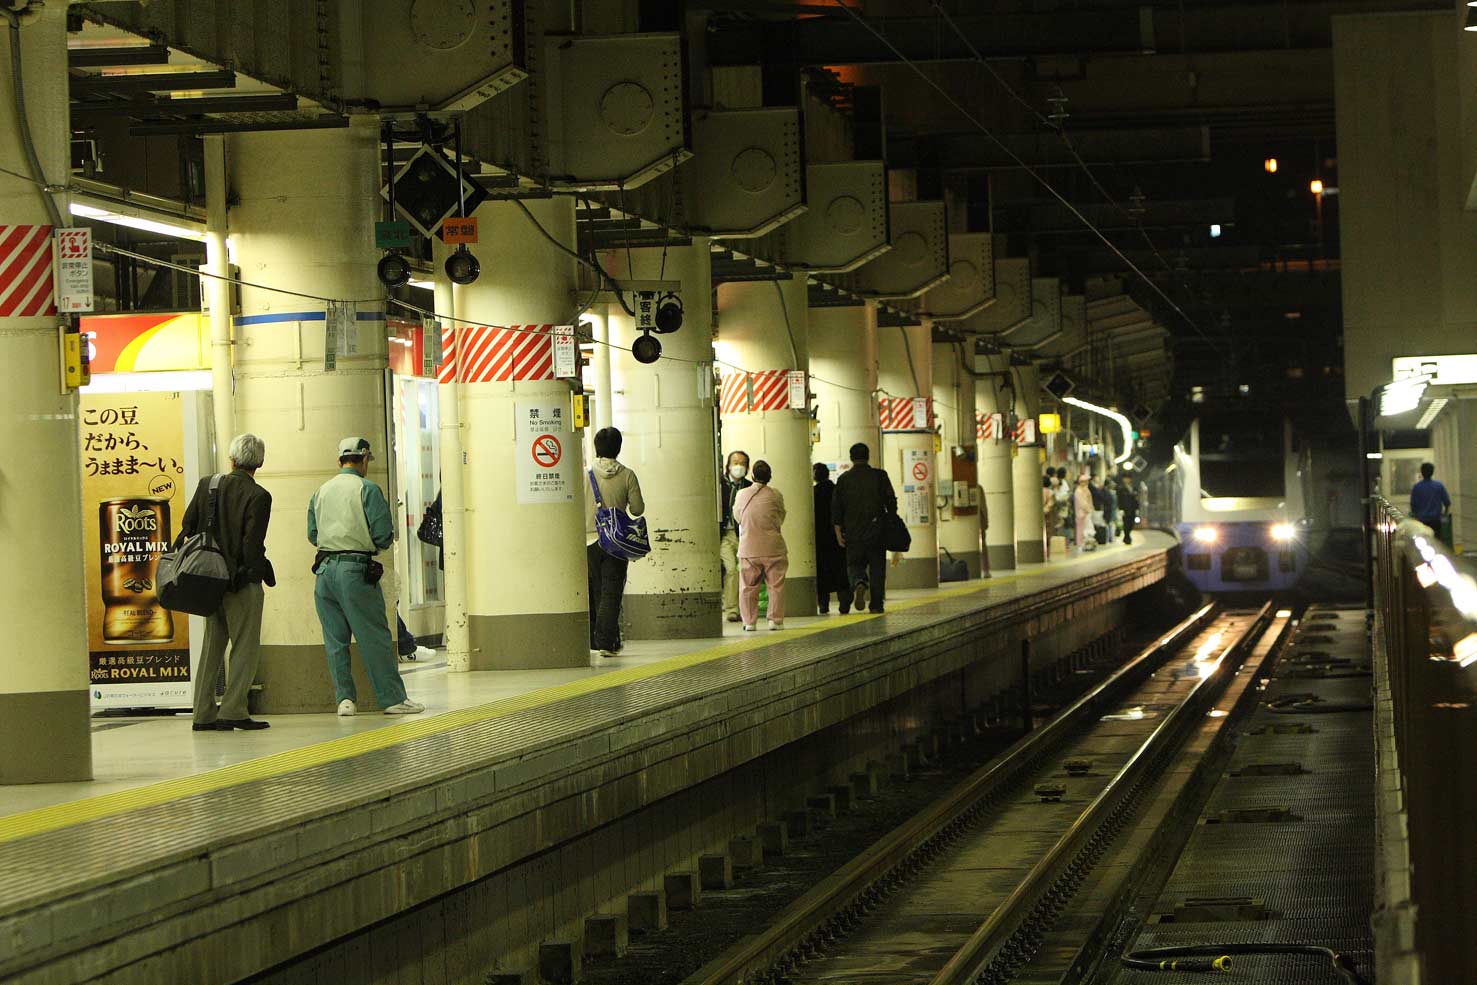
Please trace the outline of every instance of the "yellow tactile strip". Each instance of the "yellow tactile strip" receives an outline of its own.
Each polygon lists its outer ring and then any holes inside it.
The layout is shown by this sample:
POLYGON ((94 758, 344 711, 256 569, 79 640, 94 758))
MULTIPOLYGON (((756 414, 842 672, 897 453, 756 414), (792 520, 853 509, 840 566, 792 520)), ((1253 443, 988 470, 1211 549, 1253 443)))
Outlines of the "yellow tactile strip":
MULTIPOLYGON (((649 664, 617 670, 476 706, 395 724, 289 750, 202 773, 0 817, 0 844, 78 824, 343 760, 519 712, 545 706, 617 686, 635 683, 732 655, 773 645, 778 641, 767 635, 732 640, 649 664)), ((888 612, 904 611, 948 599, 987 591, 1004 583, 1055 572, 1090 557, 1080 556, 1043 568, 971 582, 957 588, 940 590, 927 597, 890 603, 888 612)), ((878 617, 864 612, 841 620, 785 630, 785 642, 853 625, 878 617)))

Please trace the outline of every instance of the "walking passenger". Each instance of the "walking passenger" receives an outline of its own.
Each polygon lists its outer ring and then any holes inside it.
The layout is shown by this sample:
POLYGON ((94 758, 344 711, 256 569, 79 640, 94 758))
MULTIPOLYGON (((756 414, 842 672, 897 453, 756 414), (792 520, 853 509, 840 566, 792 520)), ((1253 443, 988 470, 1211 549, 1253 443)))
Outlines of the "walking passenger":
MULTIPOLYGON (((249 718, 247 701, 258 663, 265 586, 276 586, 273 568, 265 553, 265 539, 271 512, 271 495, 253 479, 264 460, 264 442, 252 433, 238 435, 229 445, 230 472, 221 478, 216 491, 215 525, 220 549, 234 578, 219 610, 206 618, 200 661, 195 673, 193 731, 221 731, 266 729, 269 723, 249 718), (217 710, 214 690, 230 642, 230 653, 223 699, 217 710)), ((209 511, 211 476, 202 478, 182 520, 180 540, 201 532, 209 511)))
POLYGON ((733 516, 733 504, 738 493, 752 484, 748 477, 750 459, 746 452, 735 450, 728 455, 724 473, 720 478, 722 501, 719 550, 722 569, 722 605, 725 617, 730 622, 739 622, 738 599, 740 577, 738 555, 739 531, 733 516))
POLYGON ((1135 488, 1133 475, 1124 475, 1119 498, 1119 507, 1121 511, 1124 534, 1124 545, 1131 545, 1131 534, 1138 520, 1139 501, 1135 488))
POLYGON ((394 531, 389 505, 381 488, 366 478, 373 455, 369 442, 361 437, 344 437, 338 450, 339 472, 316 491, 308 506, 308 539, 319 549, 312 569, 316 576, 315 601, 340 717, 357 714, 357 693, 351 670, 350 637, 359 642, 359 652, 379 704, 385 715, 403 715, 424 712, 424 706, 408 698, 399 669, 380 584, 383 568, 374 556, 393 545, 394 531))
POLYGON ((1443 542, 1443 517, 1450 511, 1451 503, 1449 495, 1443 483, 1434 479, 1434 463, 1426 462, 1420 466, 1421 479, 1413 485, 1410 497, 1410 513, 1413 518, 1429 527, 1443 542))
POLYGON ((1064 532, 1065 541, 1069 547, 1076 543, 1075 533, 1076 529, 1073 501, 1073 490, 1065 467, 1057 467, 1055 474, 1057 479, 1054 490, 1058 513, 1058 521, 1064 532))
POLYGON ((1092 518, 1093 506, 1093 498, 1088 474, 1084 472, 1078 478, 1076 489, 1073 495, 1073 501, 1075 509, 1076 534, 1079 553, 1095 550, 1096 542, 1092 518))
MULTIPOLYGON (((602 549, 595 531, 595 503, 593 490, 586 498, 587 554, 590 636, 590 647, 604 657, 615 657, 622 648, 620 632, 620 612, 629 562, 626 558, 613 556, 602 549)), ((624 510, 630 516, 641 516, 645 510, 644 500, 636 474, 617 461, 623 442, 622 432, 612 426, 597 431, 594 440, 596 459, 590 474, 598 488, 601 504, 606 507, 624 510)))
POLYGON ((785 577, 788 566, 788 554, 781 530, 786 514, 782 494, 770 485, 772 474, 769 464, 761 459, 753 467, 754 482, 739 492, 735 500, 733 510, 740 531, 738 554, 741 567, 740 609, 744 631, 755 631, 757 621, 759 588, 761 581, 768 587, 768 625, 771 630, 783 630, 785 577))
POLYGON ((853 589, 853 606, 858 610, 869 601, 869 612, 880 613, 884 611, 886 567, 886 552, 882 529, 883 514, 897 512, 897 498, 886 470, 872 468, 869 463, 869 447, 864 443, 855 443, 849 451, 853 466, 837 480, 832 502, 832 522, 837 541, 846 551, 848 579, 853 589))
POLYGON ((845 552, 836 539, 832 517, 832 507, 835 485, 830 478, 830 468, 824 463, 815 463, 813 467, 814 489, 814 509, 818 611, 822 614, 828 613, 832 593, 836 595, 841 615, 848 614, 851 608, 851 587, 847 579, 845 552))

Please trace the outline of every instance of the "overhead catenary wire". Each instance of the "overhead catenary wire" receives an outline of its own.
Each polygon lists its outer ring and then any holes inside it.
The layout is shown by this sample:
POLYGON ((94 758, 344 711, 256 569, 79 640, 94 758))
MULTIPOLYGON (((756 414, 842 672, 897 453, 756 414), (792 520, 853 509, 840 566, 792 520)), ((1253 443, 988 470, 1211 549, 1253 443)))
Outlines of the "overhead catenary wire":
POLYGON ((1018 155, 973 113, 902 51, 894 43, 844 0, 832 0, 835 4, 890 51, 977 129, 1009 159, 1033 179, 1091 232, 1136 276, 1162 298, 1164 302, 1214 350, 1220 352, 1215 343, 1183 309, 1100 229, 1038 171, 1018 155))

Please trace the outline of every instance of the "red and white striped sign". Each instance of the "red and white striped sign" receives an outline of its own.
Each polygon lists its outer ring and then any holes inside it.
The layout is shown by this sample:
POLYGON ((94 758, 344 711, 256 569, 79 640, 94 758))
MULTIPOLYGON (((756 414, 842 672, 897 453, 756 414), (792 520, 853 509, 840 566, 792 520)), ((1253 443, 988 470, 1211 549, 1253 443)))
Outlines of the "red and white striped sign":
POLYGON ((52 227, 48 225, 0 225, 0 317, 35 317, 55 314, 53 266, 52 227))
POLYGON ((976 412, 977 438, 981 440, 990 439, 1000 439, 1006 437, 1003 416, 1000 412, 986 414, 981 412, 976 412))
POLYGON ((882 396, 879 400, 879 421, 882 431, 908 431, 927 430, 932 427, 933 415, 932 398, 892 397, 882 396))
POLYGON ((1026 417, 1019 420, 1014 430, 1014 438, 1017 444, 1024 445, 1031 445, 1036 443, 1037 438, 1035 418, 1026 417))
POLYGON ((458 332, 450 328, 443 329, 443 358, 438 377, 440 383, 449 383, 455 380, 466 383, 554 380, 553 341, 553 325, 527 325, 506 327, 464 326, 458 332), (456 345, 458 333, 466 354, 464 365, 458 373, 456 345))
POLYGON ((726 415, 789 409, 790 405, 790 385, 789 372, 785 370, 769 370, 749 373, 733 372, 723 375, 720 386, 719 403, 720 414, 726 415))

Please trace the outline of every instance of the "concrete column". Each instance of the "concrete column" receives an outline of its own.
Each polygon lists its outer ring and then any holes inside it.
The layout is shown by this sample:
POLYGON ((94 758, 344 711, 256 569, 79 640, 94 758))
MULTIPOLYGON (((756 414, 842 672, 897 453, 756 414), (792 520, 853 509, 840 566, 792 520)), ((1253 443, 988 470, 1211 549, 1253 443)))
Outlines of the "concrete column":
MULTIPOLYGON (((766 460, 774 471, 772 485, 784 498, 787 514, 783 530, 789 558, 785 598, 787 616, 816 614, 814 505, 809 409, 785 406, 782 410, 751 410, 741 407, 721 415, 723 453, 738 449, 748 452, 751 461, 766 460)), ((754 380, 756 401, 780 386, 780 400, 788 390, 783 374, 791 369, 808 370, 808 311, 806 277, 799 272, 792 280, 729 283, 719 287, 719 343, 726 359, 755 374, 782 374, 754 380)), ((726 375, 735 372, 726 366, 719 369, 726 375)))
MULTIPOLYGON (((1010 570, 1016 567, 1014 496, 1012 442, 1007 436, 996 435, 980 440, 978 446, 979 475, 989 519, 985 532, 985 539, 991 570, 1010 570)), ((976 371, 986 375, 976 381, 975 402, 977 414, 986 416, 999 412, 1008 417, 1011 409, 1008 392, 1002 389, 1002 374, 1008 371, 1008 356, 976 356, 976 371)))
POLYGON ((212 403, 215 438, 215 469, 229 471, 228 443, 235 437, 232 320, 230 286, 226 279, 231 272, 227 245, 228 227, 228 191, 225 134, 210 134, 203 137, 207 215, 206 230, 207 272, 215 276, 201 278, 200 286, 209 308, 211 340, 212 403))
MULTIPOLYGON (((940 480, 952 480, 954 476, 954 448, 964 448, 965 452, 961 475, 967 476, 976 438, 974 419, 974 378, 961 364, 958 348, 954 343, 934 343, 933 348, 933 395, 942 444, 937 455, 936 474, 940 480)), ((945 550, 968 565, 971 579, 980 577, 982 544, 979 510, 973 507, 963 507, 956 513, 953 497, 938 495, 935 501, 946 504, 938 508, 938 539, 941 559, 945 550)), ((966 489, 976 483, 961 477, 957 482, 966 489)))
MULTIPOLYGON (((722 635, 721 568, 718 551, 717 469, 714 431, 711 260, 707 239, 699 237, 687 248, 652 249, 608 251, 601 260, 613 278, 681 281, 684 321, 679 331, 661 336, 664 356, 654 364, 642 365, 619 347, 609 353, 609 406, 612 424, 624 433, 623 461, 637 472, 646 498, 653 551, 647 558, 630 565, 623 612, 624 630, 631 639, 711 638, 722 635)), ((610 339, 616 346, 629 349, 638 335, 633 317, 617 304, 608 305, 610 339)))
MULTIPOLYGON (((461 384, 453 378, 451 382, 438 386, 439 458, 439 488, 441 498, 443 583, 445 587, 443 635, 449 670, 453 672, 471 671, 471 650, 468 635, 466 513, 461 384)), ((435 310, 442 318, 443 339, 449 329, 454 342, 463 326, 458 316, 455 285, 438 273, 434 287, 435 310)), ((438 272, 442 271, 448 247, 438 241, 432 246, 438 272)))
MULTIPOLYGON (((887 468, 899 499, 899 510, 905 519, 922 520, 908 524, 912 537, 912 546, 898 565, 889 569, 888 584, 898 588, 936 587, 938 583, 938 531, 935 504, 936 476, 932 471, 926 480, 920 481, 911 473, 919 461, 913 453, 925 453, 928 464, 936 465, 935 436, 931 421, 915 421, 909 430, 889 430, 884 427, 882 456, 880 462, 874 455, 873 463, 887 468), (916 510, 909 510, 908 499, 915 496, 916 510)), ((879 384, 886 398, 932 397, 932 354, 930 325, 879 329, 879 384)))
MULTIPOLYGON (((587 482, 579 453, 580 435, 567 430, 560 459, 542 470, 559 472, 573 494, 567 502, 519 503, 520 450, 517 431, 520 407, 532 402, 559 409, 568 421, 573 413, 571 382, 552 378, 507 378, 523 374, 518 369, 479 381, 470 357, 460 385, 464 428, 469 667, 474 671, 587 666, 590 660, 585 520, 587 482)), ((488 328, 569 324, 575 313, 575 260, 548 241, 513 203, 487 202, 477 210, 482 229, 491 231, 474 250, 483 271, 476 283, 455 289, 458 317, 488 328)), ((542 227, 570 250, 575 244, 574 201, 567 196, 525 203, 542 227)), ((473 344, 463 324, 464 346, 470 354, 473 344)))
MULTIPOLYGON (((1013 464, 1014 510, 1017 561, 1022 564, 1045 561, 1044 525, 1040 499, 1044 469, 1039 448, 1033 447, 1020 447, 1013 464)), ((1015 367, 1015 409, 1018 416, 1023 418, 1036 416, 1039 408, 1039 392, 1038 371, 1035 366, 1015 367)))
MULTIPOLYGON (((375 455, 368 477, 384 490, 393 507, 392 464, 387 432, 386 387, 387 349, 382 303, 359 302, 349 354, 339 353, 334 371, 325 370, 326 308, 322 300, 242 286, 235 347, 236 429, 257 434, 266 444, 266 461, 256 478, 273 496, 273 515, 266 544, 279 584, 266 592, 256 712, 275 713, 332 710, 334 699, 314 603, 313 547, 306 538, 304 517, 311 494, 337 471, 337 441, 352 434, 368 438, 375 455)), ((379 157, 377 120, 360 118, 344 129, 233 134, 227 146, 232 186, 240 198, 231 220, 243 281, 334 299, 369 299, 384 295, 375 273, 373 223, 378 216, 379 157)), ((393 620, 397 587, 392 551, 381 554, 388 619, 393 620)), ((373 706, 373 690, 362 682, 358 688, 361 709, 373 706)))
MULTIPOLYGON (((97 545, 84 557, 77 396, 61 392, 57 315, 45 313, 51 251, 49 232, 55 217, 38 184, 0 172, 0 214, 11 228, 31 226, 19 245, 41 265, 40 296, 3 289, 5 315, 0 315, 0 364, 6 367, 6 386, 0 389, 0 546, 8 562, 0 571, 0 612, 13 643, 0 660, 0 784, 86 780, 92 777, 84 563, 98 564, 97 545)), ((52 3, 20 30, 26 110, 45 181, 66 184, 69 173, 66 6, 52 3)), ((0 167, 24 175, 31 173, 21 142, 11 72, 0 72, 0 167)), ((0 25, 3 64, 9 66, 14 33, 0 25)), ((64 196, 54 205, 59 213, 66 208, 64 196)))
POLYGON ((812 450, 813 459, 834 466, 849 462, 849 447, 858 442, 867 444, 874 457, 881 455, 881 433, 878 424, 877 399, 877 333, 875 305, 813 308, 808 311, 808 338, 812 388, 820 441, 812 450))

